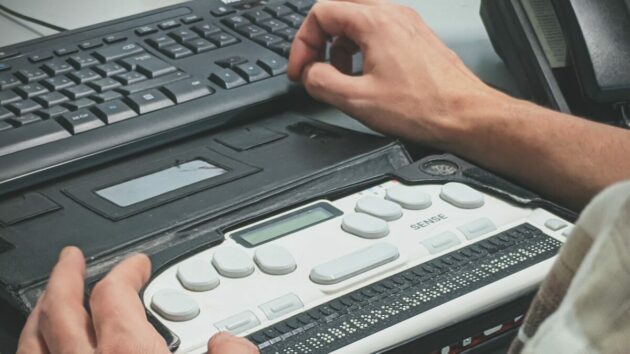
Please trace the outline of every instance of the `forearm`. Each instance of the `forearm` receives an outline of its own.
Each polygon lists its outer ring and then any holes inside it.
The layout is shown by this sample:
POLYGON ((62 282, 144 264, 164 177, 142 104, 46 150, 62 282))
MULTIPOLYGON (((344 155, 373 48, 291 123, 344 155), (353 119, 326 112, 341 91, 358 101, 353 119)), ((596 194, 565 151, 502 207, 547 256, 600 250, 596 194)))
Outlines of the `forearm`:
POLYGON ((459 105, 461 126, 451 128, 451 138, 444 142, 444 148, 518 182, 541 194, 576 210, 581 209, 596 194, 612 183, 630 178, 630 132, 625 130, 563 114, 497 93, 485 93, 470 97, 459 105))

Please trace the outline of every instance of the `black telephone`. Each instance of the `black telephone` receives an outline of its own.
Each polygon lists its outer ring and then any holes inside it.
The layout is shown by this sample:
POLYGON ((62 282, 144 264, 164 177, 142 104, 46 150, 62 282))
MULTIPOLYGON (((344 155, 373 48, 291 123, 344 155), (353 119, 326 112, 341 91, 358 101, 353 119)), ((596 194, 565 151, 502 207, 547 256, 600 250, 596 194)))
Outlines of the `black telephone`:
POLYGON ((481 14, 495 48, 514 74, 525 97, 559 110, 593 119, 630 127, 630 0, 508 0, 504 1, 482 0, 481 14), (567 55, 562 66, 550 59, 550 42, 557 57, 558 49, 567 55))

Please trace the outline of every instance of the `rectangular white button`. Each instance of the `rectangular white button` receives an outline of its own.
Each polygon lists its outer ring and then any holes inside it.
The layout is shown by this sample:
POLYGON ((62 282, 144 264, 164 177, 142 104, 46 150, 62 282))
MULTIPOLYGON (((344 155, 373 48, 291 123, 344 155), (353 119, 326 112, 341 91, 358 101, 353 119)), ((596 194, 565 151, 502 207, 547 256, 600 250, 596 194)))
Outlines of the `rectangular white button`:
POLYGON ((490 219, 486 218, 481 218, 479 219, 459 227, 458 228, 464 235, 468 240, 471 240, 496 230, 496 227, 490 219))
POLYGON ((431 237, 421 242, 427 249, 431 254, 439 253, 461 243, 459 239, 453 232, 448 231, 431 237))
POLYGON ((303 303, 297 295, 291 293, 275 299, 261 305, 259 307, 265 314, 269 320, 272 320, 283 315, 303 307, 303 303))
POLYGON ((231 333, 236 335, 244 332, 260 324, 260 322, 252 311, 244 311, 214 324, 216 328, 220 331, 227 331, 231 333))

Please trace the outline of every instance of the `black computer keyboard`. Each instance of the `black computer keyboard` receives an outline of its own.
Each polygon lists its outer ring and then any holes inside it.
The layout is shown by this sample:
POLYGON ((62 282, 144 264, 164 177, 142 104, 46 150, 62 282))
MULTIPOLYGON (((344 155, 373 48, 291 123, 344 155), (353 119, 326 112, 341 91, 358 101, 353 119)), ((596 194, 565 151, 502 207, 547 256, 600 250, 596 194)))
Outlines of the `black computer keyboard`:
POLYGON ((287 61, 292 41, 305 16, 313 5, 313 0, 285 0, 265 2, 236 2, 226 5, 218 0, 201 0, 165 8, 0 49, 0 194, 46 179, 186 136, 227 122, 242 109, 288 95, 294 87, 286 77, 287 61))

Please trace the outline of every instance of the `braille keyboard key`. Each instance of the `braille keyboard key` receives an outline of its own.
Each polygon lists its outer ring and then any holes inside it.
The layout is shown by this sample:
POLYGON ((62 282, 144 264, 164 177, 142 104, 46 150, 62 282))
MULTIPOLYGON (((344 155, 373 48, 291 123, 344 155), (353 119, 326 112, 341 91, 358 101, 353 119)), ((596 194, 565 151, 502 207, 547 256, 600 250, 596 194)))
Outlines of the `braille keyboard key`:
POLYGON ((198 34, 202 37, 206 38, 208 36, 215 33, 221 32, 221 29, 217 26, 213 24, 209 23, 203 23, 205 24, 200 24, 192 27, 192 30, 198 34))
POLYGON ((82 69, 95 65, 100 64, 100 62, 90 55, 88 54, 78 54, 72 56, 68 59, 68 63, 72 65, 77 69, 82 69))
POLYGON ((191 77, 187 74, 182 72, 176 72, 168 75, 159 77, 155 79, 142 81, 135 84, 122 87, 116 89, 116 91, 122 93, 120 94, 129 95, 148 90, 154 88, 158 88, 164 85, 180 80, 185 79, 191 77))
POLYGON ((189 15, 180 19, 181 22, 185 24, 190 24, 198 22, 203 20, 202 18, 196 15, 189 15))
POLYGON ((241 64, 237 66, 233 69, 249 82, 253 82, 261 80, 269 77, 269 74, 259 67, 254 64, 245 63, 247 64, 241 64))
POLYGON ((269 45, 269 49, 270 49, 279 54, 284 56, 285 57, 289 57, 291 48, 291 43, 286 42, 282 41, 284 42, 279 42, 269 45))
POLYGON ((44 120, 44 121, 33 123, 17 129, 8 130, 0 133, 0 156, 6 155, 34 147, 70 137, 72 135, 54 120, 44 120))
POLYGON ((114 123, 131 118, 138 116, 130 107, 120 100, 115 100, 107 102, 95 106, 93 110, 95 114, 108 124, 114 123))
POLYGON ((86 83, 92 81, 97 80, 101 78, 101 76, 90 69, 82 69, 68 74, 69 77, 77 83, 79 84, 86 83))
POLYGON ((63 47, 59 48, 54 51, 57 56, 66 56, 78 52, 78 49, 74 47, 63 47))
POLYGON ((168 74, 177 70, 174 66, 156 57, 149 54, 144 54, 136 56, 127 58, 122 61, 123 65, 127 67, 127 69, 132 70, 136 70, 150 78, 153 78, 167 74, 168 74))
POLYGON ((85 85, 76 85, 78 86, 69 87, 62 90, 62 93, 66 95, 72 99, 75 100, 88 96, 95 93, 95 91, 91 88, 85 85))
POLYGON ((7 73, 8 74, 4 74, 0 75, 0 90, 5 90, 19 85, 22 84, 21 81, 16 78, 16 77, 12 75, 7 73))
POLYGON ((172 100, 178 104, 212 94, 215 92, 212 89, 205 85, 199 80, 183 80, 164 86, 163 90, 168 97, 172 100))
POLYGON ((278 4, 272 4, 274 5, 270 5, 266 6, 265 11, 271 14, 276 17, 279 17, 287 15, 293 13, 292 9, 284 5, 278 4))
POLYGON ((188 40, 199 37, 197 33, 187 29, 179 29, 173 31, 169 33, 169 36, 173 38, 177 41, 181 43, 188 40))
POLYGON ((95 89, 97 92, 101 93, 118 87, 121 86, 121 83, 111 78, 104 78, 89 83, 88 85, 95 89))
POLYGON ((68 72, 73 70, 73 67, 71 65, 64 61, 58 60, 54 60, 47 63, 42 66, 42 69, 50 75, 53 76, 68 72))
POLYGON ((237 31, 238 32, 243 35, 251 39, 252 38, 259 35, 260 35, 268 33, 263 29, 256 25, 251 24, 249 25, 243 26, 238 28, 237 31))
POLYGON ((240 15, 236 15, 225 18, 221 21, 227 26, 233 29, 238 28, 236 27, 247 25, 252 23, 246 18, 240 15))
POLYGON ((12 103, 7 106, 6 107, 13 112, 16 116, 20 116, 25 114, 30 113, 42 108, 38 103, 30 99, 24 100, 12 103))
POLYGON ((131 108, 132 108, 139 114, 143 114, 168 107, 173 105, 174 103, 167 97, 161 92, 156 89, 152 89, 147 91, 133 94, 127 97, 127 102, 131 108))
POLYGON ((58 92, 52 92, 40 96, 34 99, 44 107, 49 108, 56 105, 63 103, 69 100, 68 97, 58 92))
POLYGON ((284 41, 283 40, 282 38, 276 35, 272 34, 264 34, 253 38, 254 41, 264 46, 268 47, 273 44, 280 42, 284 41))
POLYGON ((126 72, 126 70, 120 65, 116 63, 111 62, 94 67, 93 70, 98 73, 102 76, 106 77, 110 77, 118 74, 126 72))
POLYGON ((217 48, 214 44, 206 40, 201 38, 196 38, 198 39, 192 39, 185 42, 183 44, 190 49, 196 54, 208 51, 217 48))
POLYGON ((279 20, 275 19, 271 19, 260 22, 259 24, 261 27, 270 32, 275 32, 284 29, 288 27, 287 24, 279 20))
POLYGON ((62 106, 53 106, 53 107, 46 109, 38 111, 37 114, 38 114, 46 119, 54 118, 59 116, 68 112, 68 111, 69 110, 62 106))
POLYGON ((68 102, 62 105, 72 111, 76 111, 81 109, 88 108, 96 104, 96 102, 88 98, 84 98, 68 102))
POLYGON ((216 45, 216 46, 221 47, 227 46, 238 42, 238 39, 235 37, 226 33, 217 33, 209 36, 206 38, 209 40, 216 45))
POLYGON ((25 125, 31 124, 42 120, 42 118, 32 113, 29 113, 22 116, 10 118, 9 121, 15 125, 16 126, 21 127, 25 125))
POLYGON ((254 22, 258 22, 272 18, 271 17, 271 15, 267 12, 264 11, 260 9, 255 9, 257 10, 251 10, 245 13, 244 14, 245 17, 254 22))
POLYGON ((164 47, 176 44, 175 40, 168 36, 162 35, 158 36, 155 36, 148 39, 146 41, 148 44, 155 48, 160 49, 164 47))
POLYGON ((13 116, 13 113, 12 113, 5 108, 0 106, 0 120, 5 120, 3 119, 9 118, 13 116))
POLYGON ((8 130, 13 128, 13 125, 6 121, 2 120, 0 120, 0 132, 8 130))
POLYGON ((245 85, 247 82, 240 76, 233 71, 229 69, 223 69, 212 74, 209 79, 218 85, 225 89, 231 89, 240 86, 245 85))
POLYGON ((143 26, 136 29, 135 32, 138 36, 143 36, 151 34, 158 32, 158 30, 156 27, 148 25, 144 26, 143 26))
POLYGON ((0 91, 0 105, 5 105, 14 102, 19 101, 22 99, 18 94, 13 91, 9 90, 5 91, 0 91))
POLYGON ((53 91, 58 91, 71 86, 75 85, 75 83, 67 77, 65 76, 56 76, 58 77, 49 78, 42 81, 41 83, 50 90, 53 91))
POLYGON ((63 115, 58 119, 61 124, 74 135, 98 128, 106 125, 92 113, 86 109, 82 109, 75 112, 67 113, 63 115))
POLYGON ((101 103, 113 100, 122 98, 123 97, 120 93, 113 91, 107 91, 100 94, 95 95, 91 96, 92 99, 99 103, 101 103))
POLYGON ((223 68, 228 68, 233 69, 236 65, 243 64, 248 62, 247 58, 240 56, 232 56, 226 58, 215 61, 216 62, 214 63, 223 68))
POLYGON ((43 79, 48 77, 48 75, 43 71, 39 69, 21 69, 23 70, 19 70, 16 74, 21 80, 28 83, 31 82, 43 79))
POLYGON ((53 56, 54 55, 50 52, 40 52, 29 56, 29 61, 32 63, 36 63, 48 60, 52 58, 53 56))
POLYGON ((146 80, 146 76, 144 76, 144 75, 134 71, 129 72, 117 75, 114 78, 119 81, 124 85, 128 85, 145 80, 146 80))
POLYGON ((123 44, 110 45, 96 51, 94 54, 99 60, 106 62, 114 60, 138 53, 143 51, 142 47, 135 43, 121 43, 123 44))
POLYGON ((103 38, 103 41, 108 44, 111 44, 124 41, 128 39, 127 38, 125 35, 119 34, 112 34, 114 35, 109 35, 103 38))
POLYGON ((88 40, 79 44, 79 47, 84 50, 87 50, 99 47, 103 45, 100 41, 101 40, 88 40))
POLYGON ((172 28, 179 27, 180 25, 176 20, 172 19, 163 22, 158 25, 159 28, 163 30, 171 29, 172 28))
POLYGON ((184 46, 179 44, 175 44, 173 45, 168 46, 161 48, 161 52, 173 59, 180 59, 194 54, 191 50, 184 46))

